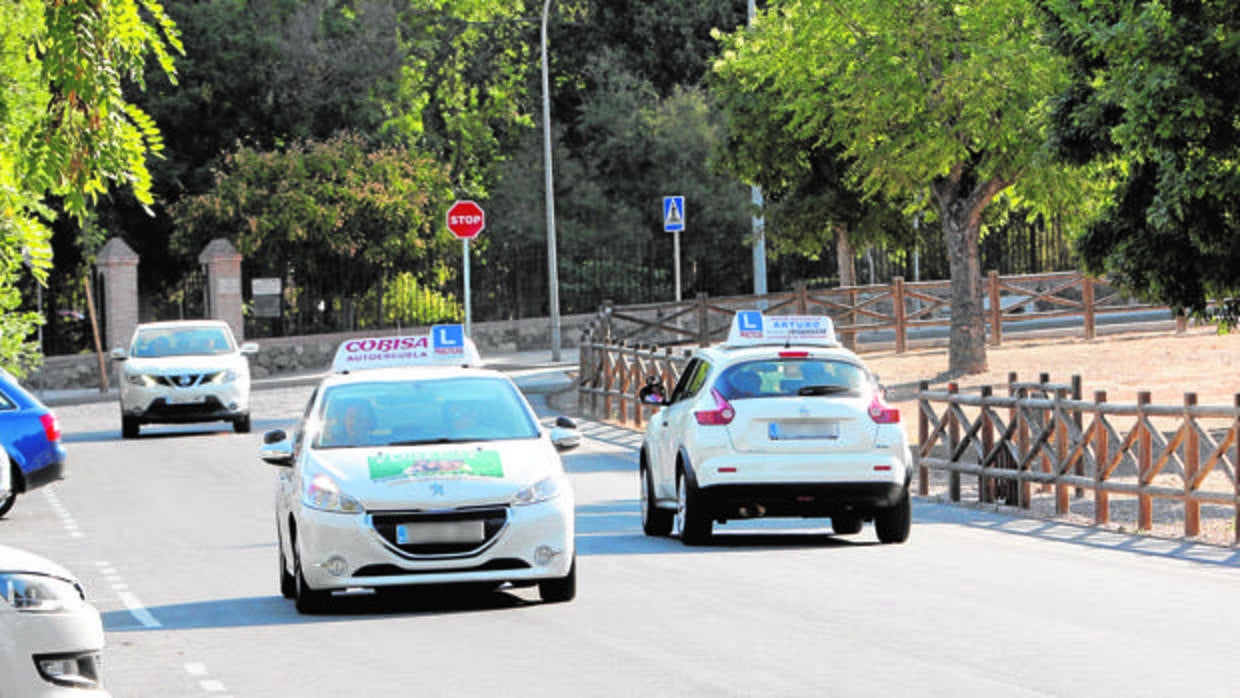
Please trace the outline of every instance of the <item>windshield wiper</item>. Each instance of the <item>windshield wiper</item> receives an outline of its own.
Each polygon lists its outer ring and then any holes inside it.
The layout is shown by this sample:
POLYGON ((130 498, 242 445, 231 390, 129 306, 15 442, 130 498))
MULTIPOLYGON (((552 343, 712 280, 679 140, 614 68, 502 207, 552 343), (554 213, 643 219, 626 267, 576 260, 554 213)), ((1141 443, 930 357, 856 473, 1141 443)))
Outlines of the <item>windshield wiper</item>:
POLYGON ((800 387, 797 394, 800 396, 817 396, 832 395, 844 393, 856 394, 854 390, 848 386, 834 385, 810 385, 800 387))
POLYGON ((414 439, 389 442, 388 446, 410 446, 436 444, 465 443, 488 440, 483 438, 442 437, 441 437, 434 438, 414 439))

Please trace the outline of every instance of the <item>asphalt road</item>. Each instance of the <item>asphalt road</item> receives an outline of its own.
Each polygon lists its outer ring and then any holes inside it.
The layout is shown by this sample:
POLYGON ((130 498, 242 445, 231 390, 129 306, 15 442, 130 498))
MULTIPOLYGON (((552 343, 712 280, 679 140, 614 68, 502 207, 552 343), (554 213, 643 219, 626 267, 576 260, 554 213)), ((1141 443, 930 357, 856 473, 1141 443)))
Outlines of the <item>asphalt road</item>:
POLYGON ((912 535, 907 545, 879 546, 869 525, 857 536, 835 537, 819 522, 725 526, 715 545, 694 549, 640 534, 635 469, 637 434, 598 423, 582 423, 587 443, 566 457, 578 501, 579 595, 573 603, 543 606, 532 588, 478 595, 439 593, 393 601, 359 593, 344 600, 336 614, 302 618, 278 593, 272 500, 273 468, 256 458, 262 430, 291 425, 311 390, 305 385, 254 392, 254 433, 238 436, 220 425, 144 426, 141 439, 122 441, 114 402, 57 407, 71 458, 66 480, 23 497, 0 525, 0 540, 54 558, 79 574, 108 631, 104 679, 117 698, 340 696, 1013 696, 1219 696, 1235 694, 1235 628, 1240 627, 1240 551, 1105 533, 916 500, 912 535))

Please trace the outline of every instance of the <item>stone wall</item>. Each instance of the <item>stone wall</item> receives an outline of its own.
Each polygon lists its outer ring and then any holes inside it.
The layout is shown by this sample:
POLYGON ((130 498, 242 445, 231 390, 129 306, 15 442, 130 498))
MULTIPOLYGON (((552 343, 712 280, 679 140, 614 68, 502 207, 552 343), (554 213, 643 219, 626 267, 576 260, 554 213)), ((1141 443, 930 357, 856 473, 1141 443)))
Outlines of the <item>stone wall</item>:
MULTIPOLYGON (((367 336, 416 335, 429 334, 429 328, 407 328, 399 332, 393 330, 286 337, 250 340, 260 345, 260 351, 250 357, 253 378, 321 372, 327 370, 339 344, 347 338, 367 336)), ((490 355, 543 350, 550 356, 550 327, 548 318, 534 318, 512 321, 472 322, 472 337, 484 359, 490 355)), ((43 366, 26 377, 22 383, 39 391, 100 388, 99 359, 95 353, 46 357, 43 366)), ((561 343, 563 348, 576 347, 583 329, 593 318, 593 314, 561 316, 561 343)), ((109 372, 108 385, 114 388, 116 372, 110 359, 105 362, 109 372)))

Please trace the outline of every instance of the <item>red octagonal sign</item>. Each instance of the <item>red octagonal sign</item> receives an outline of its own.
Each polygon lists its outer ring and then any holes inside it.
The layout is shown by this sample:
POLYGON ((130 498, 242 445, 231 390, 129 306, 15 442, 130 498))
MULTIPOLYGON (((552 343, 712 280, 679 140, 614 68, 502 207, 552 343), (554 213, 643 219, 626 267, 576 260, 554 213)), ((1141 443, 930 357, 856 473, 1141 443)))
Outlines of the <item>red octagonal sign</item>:
POLYGON ((471 239, 477 236, 485 227, 485 215, 483 209, 473 201, 464 200, 455 202, 447 212, 447 226, 456 237, 463 239, 471 239))

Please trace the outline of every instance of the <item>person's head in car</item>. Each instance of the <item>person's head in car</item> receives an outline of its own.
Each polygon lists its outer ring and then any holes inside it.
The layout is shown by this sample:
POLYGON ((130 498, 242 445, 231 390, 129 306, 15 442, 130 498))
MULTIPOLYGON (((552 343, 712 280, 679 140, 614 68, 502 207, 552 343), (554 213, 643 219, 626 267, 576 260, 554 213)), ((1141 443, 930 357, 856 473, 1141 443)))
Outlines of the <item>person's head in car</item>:
POLYGON ((448 426, 453 435, 476 432, 480 423, 480 407, 473 403, 457 402, 451 404, 447 407, 448 421, 448 426))
POLYGON ((349 399, 331 405, 328 411, 327 432, 328 442, 333 445, 363 445, 369 442, 372 437, 376 422, 373 409, 369 403, 360 399, 349 399))

